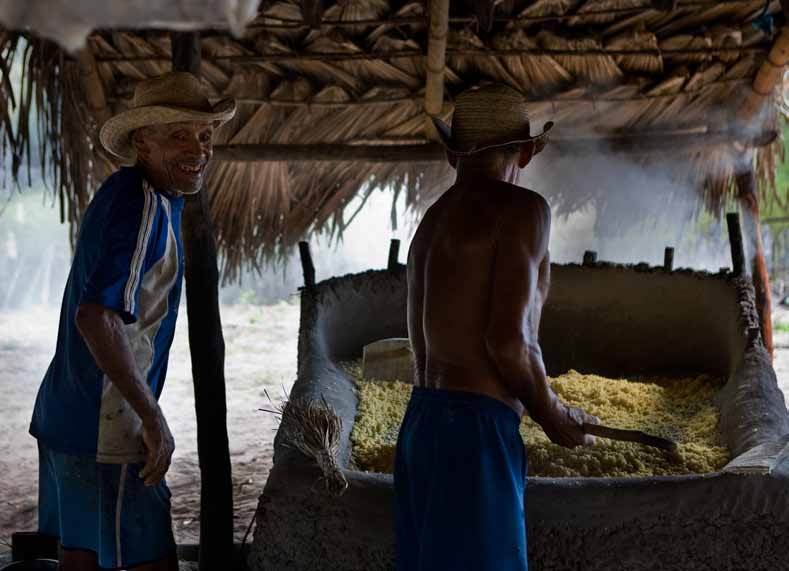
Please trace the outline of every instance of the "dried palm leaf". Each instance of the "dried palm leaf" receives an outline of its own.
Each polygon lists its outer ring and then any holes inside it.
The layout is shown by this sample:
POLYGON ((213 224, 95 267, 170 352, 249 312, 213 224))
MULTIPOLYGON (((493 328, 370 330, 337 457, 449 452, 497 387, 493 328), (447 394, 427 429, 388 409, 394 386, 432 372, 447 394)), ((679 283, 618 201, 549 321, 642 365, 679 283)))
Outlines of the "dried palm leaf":
POLYGON ((577 16, 568 20, 568 25, 573 26, 584 26, 610 23, 622 17, 615 14, 594 14, 600 12, 631 9, 632 8, 649 8, 649 4, 645 4, 643 0, 587 0, 576 12, 577 16))
POLYGON ((578 51, 580 55, 564 55, 556 56, 556 60, 573 76, 578 83, 597 85, 608 85, 619 82, 624 75, 611 56, 594 54, 589 52, 603 49, 601 44, 595 40, 590 38, 571 40, 558 36, 546 31, 541 31, 538 36, 538 40, 541 46, 548 49, 578 51))
POLYGON ((714 64, 700 67, 690 78, 684 88, 685 91, 689 92, 698 91, 703 87, 721 78, 725 72, 725 65, 721 63, 716 63, 714 64))
MULTIPOLYGON (((375 20, 384 17, 390 10, 390 6, 387 0, 339 0, 324 12, 324 19, 331 21, 354 22, 368 20, 375 20)), ((343 26, 343 31, 353 36, 358 36, 366 33, 372 26, 361 24, 357 26, 343 26)))
MULTIPOLYGON (((483 79, 505 83, 516 89, 519 89, 519 81, 504 67, 497 57, 487 57, 480 55, 448 55, 446 65, 471 84, 483 79)), ((486 49, 484 42, 470 30, 466 29, 459 30, 449 30, 447 48, 460 49, 475 49, 479 50, 486 49)))
POLYGON ((276 1, 262 10, 257 22, 263 26, 267 33, 282 41, 290 42, 295 44, 307 34, 310 29, 304 24, 300 3, 292 1, 276 1))
MULTIPOLYGON (((687 50, 708 49, 712 47, 712 40, 708 35, 704 34, 693 35, 689 34, 681 34, 660 40, 659 45, 661 50, 687 50)), ((671 57, 673 63, 688 63, 692 62, 699 63, 711 60, 711 54, 705 53, 699 53, 697 54, 673 54, 671 57)))
POLYGON ((618 35, 629 30, 654 30, 658 29, 680 15, 692 12, 693 8, 678 8, 676 11, 668 12, 646 9, 630 16, 626 16, 607 26, 600 34, 600 38, 606 38, 618 35))
POLYGON ((617 36, 606 43, 606 48, 613 50, 654 50, 655 54, 647 54, 619 55, 614 58, 617 64, 623 71, 637 74, 654 75, 663 73, 663 60, 658 50, 658 42, 656 37, 653 33, 646 31, 635 31, 617 36))
POLYGON ((518 16, 520 18, 542 18, 554 16, 562 16, 568 13, 580 3, 580 0, 536 0, 530 3, 522 10, 518 16))
MULTIPOLYGON (((426 71, 423 58, 403 57, 394 57, 387 61, 392 65, 412 78, 412 81, 405 83, 411 89, 418 89, 423 85, 426 71)), ((405 40, 398 39, 388 35, 382 35, 373 43, 372 52, 379 52, 419 51, 421 48, 417 42, 411 39, 405 40)), ((463 83, 456 73, 447 67, 444 73, 444 83, 448 86, 456 86, 463 83)))
POLYGON ((724 76, 724 79, 729 80, 737 80, 749 78, 753 78, 756 74, 765 58, 765 55, 747 54, 740 59, 728 70, 724 76))
MULTIPOLYGON (((572 83, 573 77, 553 56, 539 56, 524 54, 525 55, 504 56, 499 59, 517 83, 518 89, 529 96, 546 95, 554 93, 563 87, 572 83)), ((539 47, 538 43, 529 37, 521 27, 496 35, 493 39, 492 44, 495 49, 535 49, 539 47)))
POLYGON ((398 24, 383 24, 379 26, 368 35, 368 41, 373 43, 380 37, 384 35, 393 35, 398 32, 404 39, 413 38, 424 33, 427 27, 427 20, 424 18, 426 14, 426 4, 422 2, 409 2, 402 7, 391 17, 394 19, 417 18, 420 23, 398 24))
MULTIPOLYGON (((741 46, 743 35, 741 29, 725 26, 716 26, 711 29, 710 33, 712 41, 712 45, 716 48, 733 48, 741 46)), ((727 64, 731 64, 739 60, 740 54, 735 52, 722 52, 719 56, 720 60, 727 64)))
MULTIPOLYGON (((384 60, 363 60, 346 60, 334 62, 327 62, 328 66, 361 82, 371 83, 375 85, 407 85, 412 88, 416 88, 421 85, 423 81, 408 74, 384 60)), ((361 48, 354 43, 337 35, 322 35, 315 38, 313 42, 306 46, 305 50, 310 53, 321 53, 328 52, 353 54, 364 52, 361 48)), ((354 92, 361 92, 360 88, 354 92)))
MULTIPOLYGON (((155 46, 151 44, 141 37, 136 34, 117 32, 112 33, 113 43, 117 50, 126 56, 136 57, 155 56, 169 56, 169 52, 162 52, 155 46)), ((121 64, 123 71, 130 72, 123 74, 140 80, 158 76, 171 70, 169 63, 165 63, 157 61, 141 61, 133 64, 127 63, 125 65, 121 64)))
MULTIPOLYGON (((332 62, 309 60, 288 60, 279 64, 280 68, 296 75, 302 75, 309 78, 317 84, 336 84, 342 86, 351 92, 356 93, 363 91, 363 84, 361 80, 348 73, 332 62)), ((293 54, 292 50, 274 38, 269 36, 256 38, 255 43, 256 48, 259 53, 274 53, 293 54)), ((320 46, 312 46, 316 48, 320 46)))
POLYGON ((732 16, 743 10, 743 6, 736 3, 725 2, 716 4, 708 8, 694 11, 682 17, 677 18, 663 26, 659 27, 656 31, 659 37, 672 36, 679 33, 692 34, 696 34, 703 27, 712 25, 727 20, 731 20, 732 16))

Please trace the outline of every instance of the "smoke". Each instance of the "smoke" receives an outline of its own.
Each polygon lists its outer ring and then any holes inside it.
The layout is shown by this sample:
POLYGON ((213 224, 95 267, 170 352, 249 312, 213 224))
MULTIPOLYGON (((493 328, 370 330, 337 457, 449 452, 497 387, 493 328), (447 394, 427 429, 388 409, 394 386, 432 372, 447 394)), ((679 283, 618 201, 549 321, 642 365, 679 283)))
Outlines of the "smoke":
POLYGON ((652 265, 662 265, 665 246, 675 248, 674 266, 715 271, 731 264, 724 222, 704 212, 700 192, 676 174, 688 172, 688 165, 680 161, 666 158, 641 162, 609 152, 601 147, 594 152, 571 156, 555 148, 538 155, 522 173, 519 183, 543 195, 551 205, 554 216, 550 244, 552 260, 562 263, 580 262, 585 250, 597 251, 599 260, 627 263, 647 262, 652 265))

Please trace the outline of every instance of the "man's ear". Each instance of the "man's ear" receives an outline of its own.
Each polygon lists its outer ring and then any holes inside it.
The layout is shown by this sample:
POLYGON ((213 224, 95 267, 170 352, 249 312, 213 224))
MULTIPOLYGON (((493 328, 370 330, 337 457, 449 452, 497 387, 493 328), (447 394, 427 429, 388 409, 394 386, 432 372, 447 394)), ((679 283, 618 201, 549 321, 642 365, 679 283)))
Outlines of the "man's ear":
POLYGON ((144 158, 148 156, 149 152, 149 148, 147 144, 144 139, 143 133, 143 129, 137 129, 130 134, 131 143, 136 152, 138 158, 144 158))
POLYGON ((529 141, 520 145, 520 150, 518 162, 518 166, 522 169, 526 167, 530 162, 534 156, 535 152, 535 145, 534 141, 529 141))
POLYGON ((453 169, 457 169, 458 156, 447 149, 446 152, 446 156, 449 163, 453 169))

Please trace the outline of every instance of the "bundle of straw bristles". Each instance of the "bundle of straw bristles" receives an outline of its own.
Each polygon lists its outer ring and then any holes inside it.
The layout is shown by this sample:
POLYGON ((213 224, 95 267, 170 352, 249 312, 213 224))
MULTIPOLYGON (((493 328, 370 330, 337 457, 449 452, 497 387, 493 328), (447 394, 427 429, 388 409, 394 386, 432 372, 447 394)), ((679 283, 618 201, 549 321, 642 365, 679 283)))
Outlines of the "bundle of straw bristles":
POLYGON ((348 482, 338 463, 338 457, 343 425, 342 420, 327 401, 322 397, 318 399, 303 398, 291 399, 274 411, 267 411, 281 415, 280 433, 285 445, 296 449, 308 457, 314 459, 323 474, 318 481, 324 491, 336 496, 342 495, 348 487, 348 482))

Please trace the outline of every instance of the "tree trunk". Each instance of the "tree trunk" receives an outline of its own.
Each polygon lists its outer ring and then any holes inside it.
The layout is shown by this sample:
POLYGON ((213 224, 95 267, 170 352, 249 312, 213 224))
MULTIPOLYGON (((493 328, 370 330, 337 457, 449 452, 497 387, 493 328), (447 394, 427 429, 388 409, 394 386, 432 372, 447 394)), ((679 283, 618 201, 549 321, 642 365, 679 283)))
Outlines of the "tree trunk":
MULTIPOLYGON (((222 331, 218 295, 219 278, 217 260, 217 249, 206 195, 204 190, 198 194, 187 198, 183 214, 182 231, 184 243, 186 295, 197 424, 198 453, 201 477, 200 530, 199 569, 205 571, 232 568, 233 542, 233 502, 231 468, 226 421, 226 402, 224 369, 225 347, 222 331)), ((173 70, 188 71, 199 76, 200 62, 199 33, 172 33, 173 70)))

